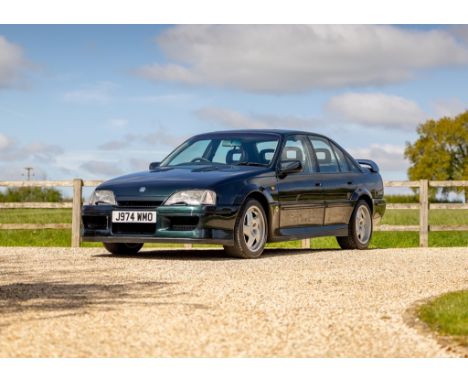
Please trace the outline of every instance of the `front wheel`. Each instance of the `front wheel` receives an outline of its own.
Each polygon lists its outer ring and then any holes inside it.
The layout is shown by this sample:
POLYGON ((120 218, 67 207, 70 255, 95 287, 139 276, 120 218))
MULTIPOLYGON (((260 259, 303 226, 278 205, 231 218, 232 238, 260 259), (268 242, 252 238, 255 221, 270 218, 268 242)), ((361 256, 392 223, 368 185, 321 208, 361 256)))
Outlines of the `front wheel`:
POLYGON ((373 227, 371 211, 367 202, 363 200, 359 200, 352 214, 348 228, 348 236, 335 238, 342 249, 367 249, 373 233, 373 227))
POLYGON ((248 259, 252 259, 260 257, 264 249, 267 240, 268 224, 264 209, 260 203, 254 199, 249 199, 242 208, 237 219, 234 230, 234 246, 224 246, 225 252, 230 256, 248 259))
POLYGON ((142 247, 143 247, 143 243, 103 243, 104 247, 111 253, 117 255, 132 255, 137 254, 142 247))

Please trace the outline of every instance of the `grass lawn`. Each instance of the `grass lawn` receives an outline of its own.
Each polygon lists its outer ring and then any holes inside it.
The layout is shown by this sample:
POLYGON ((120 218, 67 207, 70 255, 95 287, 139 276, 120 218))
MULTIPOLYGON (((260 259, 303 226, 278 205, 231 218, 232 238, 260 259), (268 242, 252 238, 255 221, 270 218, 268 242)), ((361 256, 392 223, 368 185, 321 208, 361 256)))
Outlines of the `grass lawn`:
POLYGON ((468 347, 468 290, 452 292, 436 298, 430 302, 420 307, 418 313, 421 320, 428 324, 430 328, 442 335, 452 337, 462 345, 468 347))
MULTIPOLYGON (((71 238, 71 230, 0 230, 0 246, 70 246, 71 238)), ((1 209, 0 214, 0 224, 10 223, 14 224, 29 223, 36 224, 71 223, 71 209, 1 209)), ((415 232, 375 232, 371 244, 372 248, 411 247, 419 246, 419 234, 415 232)), ((440 225, 468 225, 468 210, 431 210, 429 214, 429 223, 440 225)), ((449 246, 468 246, 468 232, 430 232, 429 237, 429 245, 442 247, 449 246)), ((385 215, 382 224, 401 225, 419 225, 419 210, 388 210, 385 215)), ((312 239, 311 248, 338 248, 335 238, 330 237, 312 239)), ((274 243, 267 246, 281 248, 300 248, 300 241, 290 241, 292 242, 274 243)), ((180 245, 165 244, 154 244, 150 246, 179 247, 180 245)), ((100 246, 100 243, 83 243, 83 246, 100 246)))

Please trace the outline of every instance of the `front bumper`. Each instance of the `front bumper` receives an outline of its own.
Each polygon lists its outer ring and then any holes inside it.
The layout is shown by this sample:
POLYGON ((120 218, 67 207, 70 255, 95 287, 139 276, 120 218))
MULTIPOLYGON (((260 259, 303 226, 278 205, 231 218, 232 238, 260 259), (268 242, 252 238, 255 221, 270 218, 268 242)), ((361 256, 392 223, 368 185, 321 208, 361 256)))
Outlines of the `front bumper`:
POLYGON ((82 230, 81 235, 83 241, 98 242, 138 243, 155 242, 190 243, 200 243, 233 245, 233 231, 239 207, 231 206, 160 206, 156 208, 138 208, 103 205, 91 206, 87 205, 82 207, 82 230), (140 210, 155 211, 157 215, 157 223, 112 223, 112 211, 140 210))

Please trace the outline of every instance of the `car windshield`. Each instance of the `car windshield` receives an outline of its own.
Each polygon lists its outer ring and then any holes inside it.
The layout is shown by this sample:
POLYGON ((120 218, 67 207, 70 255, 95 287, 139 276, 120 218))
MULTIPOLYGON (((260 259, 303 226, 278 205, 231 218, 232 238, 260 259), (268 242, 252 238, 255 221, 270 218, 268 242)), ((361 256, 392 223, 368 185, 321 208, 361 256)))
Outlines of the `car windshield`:
POLYGON ((187 141, 169 155, 161 164, 161 166, 178 166, 215 164, 216 165, 237 165, 260 166, 266 166, 270 165, 276 151, 279 141, 279 137, 273 134, 249 135, 242 136, 238 134, 232 136, 206 137, 195 138, 187 141))

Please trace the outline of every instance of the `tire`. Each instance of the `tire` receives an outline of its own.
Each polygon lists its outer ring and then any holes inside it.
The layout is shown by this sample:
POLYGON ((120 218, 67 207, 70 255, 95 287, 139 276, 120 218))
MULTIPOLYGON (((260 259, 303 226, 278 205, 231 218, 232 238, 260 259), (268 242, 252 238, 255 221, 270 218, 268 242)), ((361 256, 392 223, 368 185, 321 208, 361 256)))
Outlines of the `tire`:
POLYGON ((367 249, 373 233, 373 225, 371 209, 367 202, 363 200, 359 200, 355 207, 348 226, 348 236, 340 237, 336 237, 338 243, 342 249, 361 249, 359 250, 367 249))
POLYGON ((261 204, 256 199, 248 199, 239 211, 234 230, 234 246, 224 246, 224 250, 229 256, 246 259, 254 259, 260 257, 263 252, 268 236, 268 221, 264 210, 261 204))
POLYGON ((113 254, 118 255, 132 255, 137 254, 142 247, 143 247, 143 243, 103 243, 103 244, 107 251, 108 251, 113 254))

